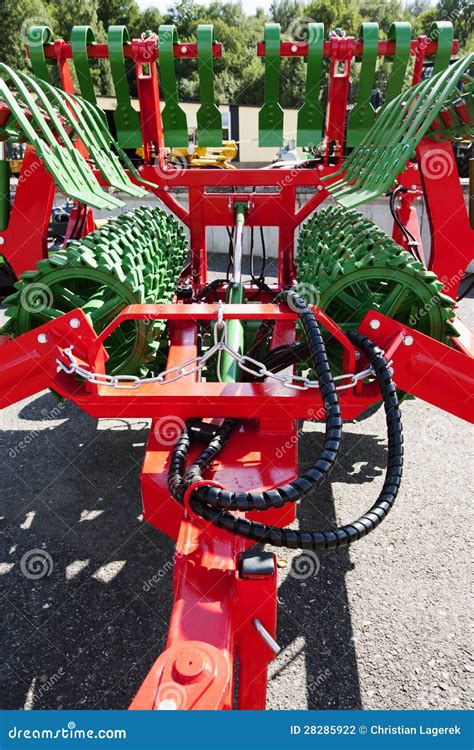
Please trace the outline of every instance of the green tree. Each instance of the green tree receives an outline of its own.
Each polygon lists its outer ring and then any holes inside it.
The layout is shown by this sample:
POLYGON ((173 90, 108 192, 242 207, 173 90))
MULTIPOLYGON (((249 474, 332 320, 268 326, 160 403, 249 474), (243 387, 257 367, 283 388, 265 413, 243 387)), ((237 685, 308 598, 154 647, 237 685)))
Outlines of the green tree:
POLYGON ((26 40, 29 27, 36 24, 53 26, 54 17, 48 3, 40 0, 4 0, 0 12, 0 36, 1 40, 0 60, 6 64, 24 71, 28 68, 25 47, 26 40))

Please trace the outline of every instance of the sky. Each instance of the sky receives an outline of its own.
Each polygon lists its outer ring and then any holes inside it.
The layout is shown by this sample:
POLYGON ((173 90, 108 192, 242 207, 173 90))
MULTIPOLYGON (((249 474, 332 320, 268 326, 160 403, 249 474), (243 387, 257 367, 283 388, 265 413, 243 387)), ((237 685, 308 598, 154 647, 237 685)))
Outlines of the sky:
MULTIPOLYGON (((261 7, 265 10, 269 10, 272 0, 242 0, 242 7, 247 14, 254 14, 256 7, 261 7)), ((142 9, 149 7, 158 7, 161 12, 165 11, 173 4, 171 0, 138 0, 138 3, 142 9)), ((209 0, 196 0, 197 3, 204 6, 209 4, 209 0)))

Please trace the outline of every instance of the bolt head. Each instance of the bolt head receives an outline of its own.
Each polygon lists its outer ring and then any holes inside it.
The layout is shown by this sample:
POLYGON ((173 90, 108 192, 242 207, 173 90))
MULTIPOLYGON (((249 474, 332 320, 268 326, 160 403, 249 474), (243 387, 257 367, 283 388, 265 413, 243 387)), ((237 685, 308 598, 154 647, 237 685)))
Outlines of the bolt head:
POLYGON ((80 323, 79 319, 75 318, 72 318, 70 321, 70 327, 74 329, 78 329, 80 327, 80 323))
POLYGON ((0 236, 0 245, 3 245, 5 242, 5 238, 2 236, 0 236))
POLYGON ((187 51, 187 47, 183 45, 181 48, 181 51, 184 55, 187 51))
POLYGON ((44 333, 42 333, 38 335, 37 338, 38 343, 43 344, 47 343, 48 342, 48 338, 46 334, 44 333))
POLYGON ((410 346, 413 345, 414 341, 414 340, 413 336, 409 335, 407 336, 405 336, 403 340, 403 344, 406 346, 410 346))
POLYGON ((292 45, 291 47, 291 51, 292 53, 296 53, 297 51, 297 47, 296 45, 292 45))
POLYGON ((381 324, 379 320, 375 319, 370 321, 369 326, 369 327, 374 330, 379 329, 381 324))

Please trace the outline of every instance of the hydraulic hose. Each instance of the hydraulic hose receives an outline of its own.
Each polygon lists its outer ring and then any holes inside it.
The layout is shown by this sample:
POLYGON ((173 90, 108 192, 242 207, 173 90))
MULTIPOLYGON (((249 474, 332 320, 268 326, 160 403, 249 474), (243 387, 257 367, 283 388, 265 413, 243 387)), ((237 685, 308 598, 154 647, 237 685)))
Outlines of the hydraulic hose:
MULTIPOLYGON (((388 461, 384 483, 380 495, 370 509, 354 522, 334 529, 318 531, 296 530, 265 525, 234 516, 230 511, 266 510, 272 507, 280 507, 287 502, 295 502, 312 488, 321 484, 334 466, 339 450, 342 433, 342 422, 333 379, 328 367, 324 347, 316 320, 301 298, 294 296, 293 305, 297 301, 299 314, 308 339, 313 365, 319 381, 326 417, 326 433, 322 453, 309 471, 289 484, 264 492, 235 493, 209 485, 196 488, 190 496, 190 504, 193 511, 218 527, 261 543, 292 548, 313 549, 328 549, 346 546, 368 534, 380 524, 394 504, 401 481, 403 464, 403 439, 398 397, 390 368, 380 349, 367 338, 356 332, 350 332, 348 336, 354 345, 365 353, 380 386, 385 410, 388 433, 388 461)), ((226 420, 219 435, 216 435, 194 463, 185 472, 185 463, 190 444, 188 432, 184 430, 173 451, 168 479, 170 492, 182 503, 187 486, 202 480, 202 473, 215 458, 229 438, 236 424, 236 420, 226 420)))
MULTIPOLYGON (((332 469, 336 461, 342 437, 342 418, 336 388, 329 366, 323 341, 316 319, 302 298, 291 289, 288 293, 288 300, 297 311, 304 331, 308 340, 312 364, 319 382, 326 422, 326 429, 323 448, 318 458, 307 472, 292 482, 264 493, 251 492, 243 493, 224 491, 211 492, 214 487, 204 487, 197 489, 193 495, 193 500, 211 504, 226 510, 264 510, 270 507, 280 507, 287 501, 295 502, 312 488, 321 484, 332 469)), ((201 471, 204 466, 196 462, 186 473, 183 478, 184 461, 188 450, 186 429, 183 434, 174 447, 171 459, 168 481, 169 488, 173 496, 181 502, 188 486, 195 481, 201 481, 201 471)))

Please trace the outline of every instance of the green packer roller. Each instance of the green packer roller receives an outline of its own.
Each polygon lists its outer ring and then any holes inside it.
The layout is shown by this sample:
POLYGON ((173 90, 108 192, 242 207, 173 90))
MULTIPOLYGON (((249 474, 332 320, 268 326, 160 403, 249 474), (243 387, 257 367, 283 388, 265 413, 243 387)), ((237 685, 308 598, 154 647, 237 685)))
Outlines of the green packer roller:
MULTIPOLYGON (((297 273, 302 289, 311 286, 313 300, 345 331, 356 330, 367 312, 373 309, 444 343, 448 343, 456 331, 450 322, 454 315, 453 309, 455 301, 441 292, 443 285, 437 277, 369 220, 356 211, 340 207, 325 209, 313 216, 303 227, 298 242, 297 273)), ((342 373, 342 347, 332 336, 326 342, 331 369, 335 372, 342 373)))
MULTIPOLYGON (((7 321, 3 332, 13 336, 17 336, 73 309, 80 308, 88 315, 96 332, 100 333, 124 307, 133 304, 172 302, 187 252, 187 242, 183 231, 176 219, 159 208, 139 207, 113 219, 81 240, 71 242, 65 251, 55 253, 37 263, 36 269, 24 273, 15 285, 16 292, 5 299, 7 321)), ((109 357, 106 367, 108 374, 145 374, 154 361, 166 325, 142 320, 126 321, 114 331, 105 344, 109 357)))

